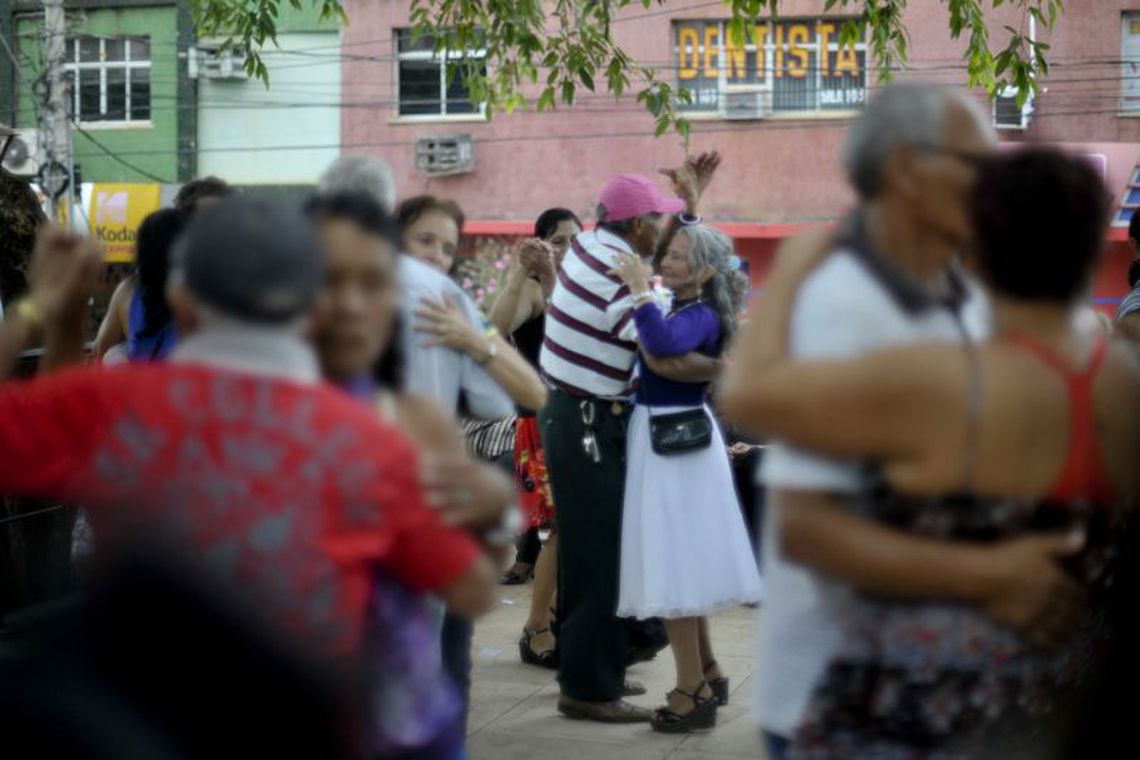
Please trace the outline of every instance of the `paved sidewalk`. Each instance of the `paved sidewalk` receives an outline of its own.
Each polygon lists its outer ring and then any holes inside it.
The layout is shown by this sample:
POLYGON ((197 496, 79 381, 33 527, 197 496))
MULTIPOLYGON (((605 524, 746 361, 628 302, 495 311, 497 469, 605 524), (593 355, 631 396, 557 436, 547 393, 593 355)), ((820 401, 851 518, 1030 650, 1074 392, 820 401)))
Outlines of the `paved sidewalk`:
MULTIPOLYGON (((617 758, 624 760, 711 760, 719 758, 761 758, 762 752, 751 709, 757 623, 755 610, 737 607, 713 618, 712 631, 717 658, 730 676, 733 693, 730 705, 720 710, 717 729, 707 733, 673 737, 651 731, 647 725, 617 726, 571 721, 556 714, 558 689, 550 672, 520 664, 516 644, 526 617, 531 585, 519 587, 500 587, 505 604, 476 627, 473 650, 474 669, 468 746, 472 760, 587 760, 617 758)), ((645 683, 650 693, 630 701, 646 707, 657 707, 673 684, 672 656, 666 650, 655 661, 630 668, 629 678, 645 683)))

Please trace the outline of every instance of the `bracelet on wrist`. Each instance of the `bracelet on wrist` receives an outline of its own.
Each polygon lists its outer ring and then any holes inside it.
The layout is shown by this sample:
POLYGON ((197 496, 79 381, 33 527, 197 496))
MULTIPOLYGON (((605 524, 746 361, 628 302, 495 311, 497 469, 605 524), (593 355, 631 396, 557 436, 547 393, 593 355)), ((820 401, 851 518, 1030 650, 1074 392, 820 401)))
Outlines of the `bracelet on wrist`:
POLYGON ((497 356, 498 351, 497 344, 493 338, 488 338, 486 353, 483 356, 476 360, 480 367, 485 367, 491 363, 497 356))
POLYGON ((26 322, 33 331, 38 331, 44 326, 44 320, 42 312, 37 304, 29 297, 24 297, 17 302, 14 307, 13 312, 26 322))

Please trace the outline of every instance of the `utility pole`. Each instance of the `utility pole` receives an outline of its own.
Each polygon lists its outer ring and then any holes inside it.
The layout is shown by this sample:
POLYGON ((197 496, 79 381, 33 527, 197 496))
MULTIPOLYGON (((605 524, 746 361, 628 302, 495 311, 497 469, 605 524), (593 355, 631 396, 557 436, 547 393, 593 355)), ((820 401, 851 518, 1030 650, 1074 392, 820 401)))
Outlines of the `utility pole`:
POLYGON ((70 146, 69 94, 64 75, 64 66, 66 51, 66 21, 62 0, 43 0, 44 12, 44 79, 47 89, 40 118, 39 137, 47 160, 39 175, 42 187, 49 200, 53 219, 62 222, 65 208, 70 215, 73 190, 70 183, 72 160, 70 146))

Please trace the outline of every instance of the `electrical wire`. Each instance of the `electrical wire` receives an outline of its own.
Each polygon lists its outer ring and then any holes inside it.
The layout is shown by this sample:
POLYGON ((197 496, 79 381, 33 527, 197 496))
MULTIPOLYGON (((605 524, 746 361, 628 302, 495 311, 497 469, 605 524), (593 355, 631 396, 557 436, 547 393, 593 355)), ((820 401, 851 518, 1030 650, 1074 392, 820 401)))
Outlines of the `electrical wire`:
POLYGON ((72 121, 72 127, 78 132, 100 149, 106 156, 123 166, 153 181, 165 184, 171 181, 154 174, 124 159, 121 154, 117 153, 109 148, 96 138, 88 131, 83 128, 79 123, 72 121))

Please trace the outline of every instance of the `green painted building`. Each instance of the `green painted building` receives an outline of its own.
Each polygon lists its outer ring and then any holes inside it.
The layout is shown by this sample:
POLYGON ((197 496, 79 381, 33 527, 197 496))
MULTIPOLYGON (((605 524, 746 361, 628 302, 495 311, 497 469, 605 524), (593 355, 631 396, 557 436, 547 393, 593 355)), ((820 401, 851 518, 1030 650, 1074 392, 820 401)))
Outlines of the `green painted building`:
MULTIPOLYGON (((195 176, 196 111, 193 82, 188 78, 186 51, 194 42, 189 0, 65 0, 67 23, 67 68, 72 87, 74 158, 83 182, 150 182, 177 183, 195 176)), ((35 128, 37 121, 37 99, 43 88, 36 83, 42 69, 43 11, 39 0, 0 0, 0 28, 15 55, 16 63, 0 48, 0 105, 4 111, 0 118, 18 128, 35 128)))

